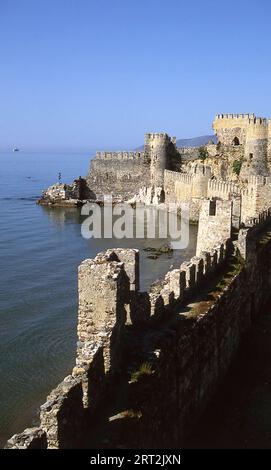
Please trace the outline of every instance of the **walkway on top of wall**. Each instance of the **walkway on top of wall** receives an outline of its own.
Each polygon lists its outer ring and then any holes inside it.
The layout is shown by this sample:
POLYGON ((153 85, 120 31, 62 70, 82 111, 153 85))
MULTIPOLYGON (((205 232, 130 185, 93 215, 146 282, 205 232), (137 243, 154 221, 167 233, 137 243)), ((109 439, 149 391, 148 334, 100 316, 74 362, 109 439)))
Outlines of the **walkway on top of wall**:
POLYGON ((219 273, 209 280, 208 284, 193 296, 193 300, 183 307, 179 308, 176 312, 159 320, 152 319, 148 326, 143 327, 130 325, 126 326, 126 349, 125 353, 127 370, 125 374, 117 378, 111 398, 103 408, 97 414, 97 419, 90 418, 90 432, 86 434, 86 440, 82 447, 89 448, 137 448, 137 443, 134 439, 138 431, 138 426, 141 418, 140 409, 140 399, 142 399, 142 383, 149 389, 155 374, 147 373, 144 378, 144 372, 140 373, 143 364, 150 364, 155 372, 156 354, 164 341, 170 341, 175 328, 181 322, 189 328, 192 321, 197 321, 197 317, 205 313, 219 297, 224 289, 229 285, 242 268, 242 262, 238 257, 230 256, 229 260, 225 262, 219 273), (130 378, 139 374, 141 382, 130 378))
POLYGON ((271 297, 262 316, 257 320, 247 337, 242 343, 228 372, 207 409, 199 421, 193 433, 187 441, 185 447, 196 448, 271 448, 271 297))

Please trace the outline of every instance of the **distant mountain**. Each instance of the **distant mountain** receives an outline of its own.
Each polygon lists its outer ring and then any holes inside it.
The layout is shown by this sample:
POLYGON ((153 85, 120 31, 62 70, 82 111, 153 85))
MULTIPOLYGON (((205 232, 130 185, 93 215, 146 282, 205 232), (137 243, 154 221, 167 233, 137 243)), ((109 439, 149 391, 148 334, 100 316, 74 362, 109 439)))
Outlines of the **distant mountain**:
POLYGON ((177 147, 197 147, 206 145, 209 141, 214 141, 212 142, 217 143, 217 137, 214 135, 203 135, 205 136, 194 137, 196 138, 184 139, 178 139, 176 143, 177 147))
MULTIPOLYGON (((201 136, 187 139, 177 139, 176 145, 180 148, 183 147, 198 147, 206 145, 208 142, 212 140, 216 145, 217 141, 217 137, 214 135, 203 135, 205 136, 201 136)), ((144 146, 143 145, 135 149, 136 151, 140 151, 144 150, 144 146)))

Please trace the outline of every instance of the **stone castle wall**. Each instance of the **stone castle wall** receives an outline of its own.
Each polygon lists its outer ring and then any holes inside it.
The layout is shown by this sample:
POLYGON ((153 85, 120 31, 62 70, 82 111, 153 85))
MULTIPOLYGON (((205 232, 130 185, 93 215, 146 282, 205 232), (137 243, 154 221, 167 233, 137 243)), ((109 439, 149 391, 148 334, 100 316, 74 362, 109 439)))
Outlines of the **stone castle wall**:
MULTIPOLYGON (((241 164, 240 179, 246 183, 251 175, 268 176, 271 168, 271 120, 256 117, 252 114, 225 114, 217 115, 213 123, 214 130, 219 140, 219 144, 209 144, 204 147, 206 152, 202 153, 200 148, 176 148, 176 138, 171 138, 167 133, 151 133, 145 134, 144 151, 97 152, 95 157, 91 162, 89 172, 86 179, 87 184, 81 196, 84 192, 84 199, 95 198, 110 194, 117 200, 129 200, 140 193, 141 188, 163 188, 167 200, 180 202, 189 199, 206 197, 211 195, 208 189, 208 180, 211 176, 219 179, 236 180, 235 163, 241 164), (181 174, 185 172, 193 177, 189 180, 181 174)), ((75 193, 74 188, 62 187, 55 186, 47 191, 53 201, 73 199, 75 193)), ((220 197, 212 186, 212 194, 216 197, 220 197)))
POLYGON ((104 152, 98 151, 97 153, 96 151, 95 159, 98 160, 121 160, 119 161, 126 160, 137 160, 141 158, 144 158, 144 152, 129 151, 113 152, 115 151, 104 152))
POLYGON ((189 173, 182 173, 173 171, 165 170, 165 176, 164 185, 166 200, 168 202, 178 202, 176 203, 187 201, 193 198, 201 198, 207 196, 208 181, 211 176, 211 168, 202 164, 196 164, 191 168, 189 173))
POLYGON ((207 197, 210 198, 215 197, 223 199, 229 199, 232 194, 241 194, 241 190, 240 186, 236 183, 217 179, 209 179, 208 184, 207 197))
MULTIPOLYGON (((219 179, 207 179, 207 190, 205 181, 202 186, 201 197, 219 199, 232 202, 233 208, 233 215, 237 221, 233 225, 238 229, 241 222, 245 223, 247 219, 258 215, 270 206, 271 196, 271 177, 257 176, 249 176, 247 185, 241 185, 237 182, 227 181, 219 179)), ((170 201, 177 202, 189 202, 194 203, 194 194, 192 190, 193 186, 196 182, 191 174, 181 174, 174 172, 166 172, 166 176, 165 181, 168 189, 166 193, 170 201)))
POLYGON ((13 436, 7 444, 7 448, 72 448, 90 446, 95 440, 95 415, 104 404, 113 399, 112 392, 116 375, 126 370, 125 360, 131 352, 134 358, 136 347, 144 358, 144 343, 149 355, 153 349, 152 373, 144 379, 130 383, 129 404, 140 417, 128 423, 133 432, 123 435, 120 431, 125 425, 128 411, 114 419, 110 438, 122 439, 121 443, 128 447, 134 445, 139 448, 177 446, 182 445, 192 426, 205 407, 228 367, 242 337, 260 310, 263 302, 270 292, 271 266, 271 242, 260 243, 261 231, 271 223, 270 209, 256 219, 249 221, 249 226, 240 230, 237 245, 244 259, 233 277, 213 300, 195 301, 195 293, 223 271, 232 252, 231 240, 215 240, 212 249, 168 272, 160 282, 153 285, 148 293, 139 292, 138 250, 110 250, 82 263, 79 269, 79 293, 78 346, 76 364, 72 372, 48 397, 47 401, 41 408, 40 427, 26 430, 21 434, 13 436), (124 340, 129 330, 128 343, 124 340))
POLYGON ((87 181, 88 185, 96 195, 112 194, 114 198, 130 199, 137 194, 142 187, 163 187, 164 183, 164 174, 166 169, 174 168, 180 164, 180 156, 176 148, 176 138, 171 138, 165 133, 149 133, 145 135, 145 143, 143 152, 97 152, 95 158, 91 161, 90 170, 87 177, 87 181))
POLYGON ((219 198, 223 200, 231 200, 233 204, 233 210, 235 214, 242 223, 246 223, 247 220, 258 215, 270 206, 271 196, 271 178, 258 175, 259 176, 249 176, 247 186, 241 186, 236 183, 220 180, 213 179, 208 181, 208 189, 207 198, 219 198))
POLYGON ((90 164, 90 170, 87 177, 87 183, 98 198, 103 195, 107 195, 112 194, 114 198, 128 199, 132 198, 139 190, 143 186, 150 186, 150 163, 147 157, 143 154, 136 158, 113 158, 114 154, 110 154, 112 158, 105 158, 99 157, 92 160, 90 164))

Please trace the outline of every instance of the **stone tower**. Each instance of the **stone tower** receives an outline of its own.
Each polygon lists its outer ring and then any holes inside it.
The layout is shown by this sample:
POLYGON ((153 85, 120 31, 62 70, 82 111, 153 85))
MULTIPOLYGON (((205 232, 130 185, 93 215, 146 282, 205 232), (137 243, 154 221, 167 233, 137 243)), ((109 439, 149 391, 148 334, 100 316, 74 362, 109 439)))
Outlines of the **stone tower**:
POLYGON ((168 151, 169 147, 172 142, 169 136, 165 133, 149 133, 145 135, 145 153, 150 159, 151 185, 155 187, 164 187, 164 172, 168 167, 168 151))
POLYGON ((240 145, 244 146, 246 142, 247 128, 250 120, 255 118, 255 114, 217 114, 213 122, 213 129, 217 136, 218 140, 222 145, 229 146, 236 146, 240 145))
POLYGON ((207 195, 208 182, 212 175, 211 168, 212 167, 206 166, 203 164, 197 164, 191 168, 191 173, 193 177, 192 182, 192 197, 196 197, 200 198, 202 197, 206 197, 207 195))
POLYGON ((241 171, 241 176, 261 175, 266 176, 269 174, 267 164, 268 166, 268 123, 267 119, 263 118, 258 118, 254 117, 253 119, 250 119, 247 128, 245 148, 245 161, 241 171))
POLYGON ((205 199, 202 203, 199 219, 197 241, 196 256, 200 256, 203 252, 210 251, 217 245, 231 237, 232 219, 232 202, 227 200, 223 200, 205 199))
POLYGON ((271 125, 270 121, 264 118, 257 117, 253 114, 218 114, 213 123, 213 128, 221 144, 228 147, 232 146, 236 147, 240 145, 243 149, 243 163, 240 175, 242 179, 246 179, 252 175, 260 175, 267 176, 269 173, 268 165, 270 160, 269 155, 271 148, 269 148, 269 140, 271 125))

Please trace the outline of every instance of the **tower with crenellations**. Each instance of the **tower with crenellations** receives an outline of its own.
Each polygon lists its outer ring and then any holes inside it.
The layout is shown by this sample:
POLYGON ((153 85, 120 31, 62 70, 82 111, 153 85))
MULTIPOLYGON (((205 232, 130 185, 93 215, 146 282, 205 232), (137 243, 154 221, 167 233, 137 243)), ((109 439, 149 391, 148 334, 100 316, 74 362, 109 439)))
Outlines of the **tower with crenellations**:
POLYGON ((164 187, 164 174, 165 170, 169 168, 170 162, 170 157, 171 149, 175 144, 175 138, 170 138, 167 133, 146 133, 145 136, 145 145, 144 147, 145 153, 150 159, 150 170, 151 186, 158 187, 164 187))
POLYGON ((261 117, 257 117, 253 114, 217 114, 213 123, 213 128, 217 136, 220 145, 227 147, 231 146, 236 147, 240 146, 243 147, 243 162, 240 177, 246 179, 252 175, 257 175, 268 176, 270 171, 269 167, 271 146, 270 147, 271 131, 271 120, 261 117))

